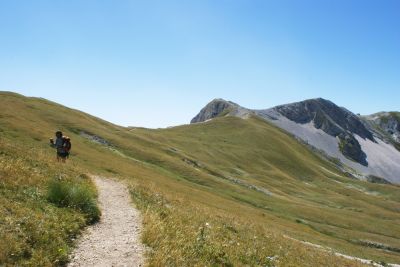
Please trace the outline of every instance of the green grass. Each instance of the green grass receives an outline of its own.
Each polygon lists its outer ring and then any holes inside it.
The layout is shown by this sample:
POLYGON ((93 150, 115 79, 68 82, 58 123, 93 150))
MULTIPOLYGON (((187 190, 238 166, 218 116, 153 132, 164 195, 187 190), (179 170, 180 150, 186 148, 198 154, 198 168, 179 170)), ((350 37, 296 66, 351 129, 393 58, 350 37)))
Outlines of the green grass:
POLYGON ((229 213, 193 205, 181 199, 166 200, 159 194, 154 194, 154 190, 149 193, 148 187, 132 186, 131 192, 134 199, 144 216, 145 229, 143 233, 143 242, 153 249, 149 251, 148 266, 363 266, 356 262, 336 257, 329 253, 308 247, 284 238, 271 229, 269 224, 262 225, 242 217, 233 215, 229 213))
MULTIPOLYGON (((380 261, 400 263, 400 253, 395 249, 400 247, 400 200, 399 187, 394 185, 374 184, 347 178, 330 163, 324 160, 283 131, 256 117, 244 120, 233 117, 217 118, 209 122, 156 130, 120 127, 75 110, 69 109, 42 99, 24 97, 8 93, 0 93, 0 137, 12 144, 35 149, 47 159, 34 158, 31 153, 18 153, 14 159, 8 157, 4 161, 15 169, 24 169, 30 160, 39 165, 33 168, 46 178, 41 181, 32 182, 32 186, 40 189, 40 202, 56 211, 62 211, 69 218, 80 218, 75 235, 86 222, 87 216, 82 209, 74 207, 61 207, 49 203, 46 197, 49 181, 53 181, 59 171, 68 173, 68 180, 85 183, 89 188, 93 186, 85 179, 79 178, 79 173, 89 173, 118 177, 132 184, 132 196, 143 214, 144 224, 143 241, 152 248, 148 257, 148 263, 154 266, 239 265, 312 266, 342 266, 359 266, 357 262, 339 259, 330 254, 283 237, 287 236, 330 247, 344 254, 380 261), (59 169, 52 159, 54 152, 46 143, 56 129, 61 129, 72 138, 73 149, 70 161, 59 169), (95 143, 80 135, 82 131, 96 135, 108 141, 111 147, 95 143), (367 244, 382 244, 393 249, 389 251, 367 244), (279 260, 272 263, 269 258, 277 255, 279 260)), ((16 200, 8 200, 6 195, 24 191, 10 185, 31 184, 29 176, 8 173, 9 178, 4 184, 11 188, 8 194, 1 192, 0 199, 13 204, 16 200)), ((20 195, 25 208, 21 215, 29 212, 38 204, 24 195, 20 195)), ((73 244, 65 235, 65 252, 73 244)), ((18 239, 18 233, 12 233, 9 238, 18 239)), ((9 260, 10 254, 4 254, 3 260, 9 260)), ((50 252, 47 257, 53 259, 54 255, 50 252)), ((63 227, 54 230, 63 233, 63 227)), ((19 217, 12 212, 11 218, 19 217)), ((0 215, 8 214, 3 209, 0 215)))
POLYGON ((64 207, 77 209, 86 215, 87 222, 91 224, 97 222, 100 218, 100 211, 96 203, 96 196, 91 187, 81 182, 73 181, 66 181, 58 179, 54 179, 49 182, 47 196, 48 201, 55 204, 60 207, 64 207))
MULTIPOLYGON (((47 200, 48 183, 57 177, 63 177, 73 182, 79 182, 86 188, 92 186, 88 181, 81 181, 80 171, 72 167, 56 164, 54 159, 47 156, 42 150, 19 144, 2 137, 0 141, 0 265, 11 266, 63 266, 68 260, 68 255, 74 240, 86 223, 87 212, 68 207, 58 207, 47 200)), ((79 200, 75 199, 75 205, 80 205, 79 200)))

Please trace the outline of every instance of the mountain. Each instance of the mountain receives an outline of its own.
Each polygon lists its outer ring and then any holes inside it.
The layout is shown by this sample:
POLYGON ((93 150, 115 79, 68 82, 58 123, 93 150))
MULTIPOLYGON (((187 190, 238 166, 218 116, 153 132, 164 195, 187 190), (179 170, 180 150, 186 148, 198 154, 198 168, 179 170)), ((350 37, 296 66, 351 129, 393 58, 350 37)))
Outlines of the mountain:
POLYGON ((212 101, 203 108, 191 121, 191 123, 194 123, 203 122, 216 117, 221 116, 228 114, 239 117, 245 117, 250 114, 249 110, 246 109, 233 102, 229 101, 226 101, 222 99, 215 99, 212 101))
MULTIPOLYGON (((161 129, 129 128, 119 126, 83 112, 40 98, 29 97, 0 91, 0 266, 60 266, 68 260, 68 252, 83 224, 80 212, 50 204, 46 198, 48 182, 68 180, 91 183, 86 174, 100 175, 122 180, 129 186, 133 201, 143 214, 143 241, 150 248, 146 264, 156 266, 365 266, 361 262, 339 257, 330 251, 386 263, 400 263, 400 189, 398 185, 372 183, 350 178, 332 162, 324 159, 308 145, 295 139, 291 134, 249 110, 230 103, 205 116, 200 119, 206 122, 161 129), (59 129, 72 138, 72 152, 67 164, 61 165, 55 161, 55 151, 48 144, 48 139, 59 129), (299 240, 326 247, 328 251, 305 244, 299 240)), ((322 128, 313 130, 325 134, 322 128)), ((375 143, 380 141, 374 136, 375 143)))
POLYGON ((400 112, 382 112, 363 117, 366 122, 380 133, 383 133, 382 138, 388 139, 398 146, 400 143, 400 112))
POLYGON ((374 115, 362 117, 355 114, 344 108, 339 106, 328 100, 317 98, 261 110, 250 110, 220 99, 209 103, 206 110, 213 110, 212 116, 203 110, 195 117, 205 120, 215 117, 228 115, 241 117, 244 112, 258 116, 290 133, 300 140, 321 151, 330 158, 338 159, 352 175, 362 179, 377 181, 382 181, 386 180, 395 183, 400 183, 400 153, 398 140, 400 135, 399 128, 399 113, 379 113, 374 115), (218 110, 214 107, 216 103, 223 108, 218 110))

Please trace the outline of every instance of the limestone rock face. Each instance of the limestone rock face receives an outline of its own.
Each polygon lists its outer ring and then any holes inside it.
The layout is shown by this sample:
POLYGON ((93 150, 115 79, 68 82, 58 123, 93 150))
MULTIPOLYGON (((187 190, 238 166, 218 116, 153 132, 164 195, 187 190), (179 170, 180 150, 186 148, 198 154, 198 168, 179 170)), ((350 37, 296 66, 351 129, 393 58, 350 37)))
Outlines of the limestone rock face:
POLYGON ((359 135, 360 137, 369 139, 372 141, 374 140, 373 135, 364 125, 359 117, 346 109, 338 106, 332 102, 321 98, 317 98, 296 103, 279 106, 273 108, 289 119, 298 123, 304 124, 313 121, 315 127, 322 130, 332 136, 336 136, 348 132, 359 135))
POLYGON ((367 116, 365 117, 368 121, 376 125, 395 142, 400 144, 400 112, 382 112, 367 116))
MULTIPOLYGON (((364 139, 368 139, 374 142, 373 133, 369 130, 367 128, 359 117, 346 109, 338 106, 332 102, 321 98, 317 98, 295 103, 283 105, 272 108, 272 110, 280 114, 290 120, 300 124, 305 124, 312 123, 316 129, 319 129, 331 136, 339 138, 340 150, 344 156, 362 165, 367 166, 368 164, 366 155, 362 150, 360 145, 354 135, 357 135, 364 139)), ((267 109, 264 113, 269 113, 267 109)))
POLYGON ((249 110, 244 108, 233 102, 222 99, 214 99, 203 108, 191 121, 191 123, 197 123, 206 121, 217 117, 229 115, 235 116, 243 118, 247 116, 252 112, 249 110))
POLYGON ((191 123, 194 123, 203 122, 210 119, 217 117, 225 111, 230 109, 230 108, 234 107, 234 104, 229 102, 222 99, 214 99, 214 100, 207 104, 191 121, 191 123))
POLYGON ((368 166, 367 157, 360 144, 355 137, 351 134, 345 133, 341 133, 338 137, 340 141, 339 142, 339 148, 343 155, 348 158, 355 161, 356 162, 362 164, 360 165, 368 166))

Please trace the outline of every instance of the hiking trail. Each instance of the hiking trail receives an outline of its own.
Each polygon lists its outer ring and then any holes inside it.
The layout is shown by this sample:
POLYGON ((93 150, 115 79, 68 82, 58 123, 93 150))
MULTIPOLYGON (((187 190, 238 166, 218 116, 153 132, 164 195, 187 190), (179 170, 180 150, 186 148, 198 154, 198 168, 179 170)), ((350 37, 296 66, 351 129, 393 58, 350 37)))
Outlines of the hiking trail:
POLYGON ((68 267, 85 266, 144 266, 144 256, 145 248, 140 239, 140 235, 142 227, 140 213, 132 205, 128 189, 123 183, 113 180, 101 177, 92 177, 98 189, 98 195, 99 207, 102 213, 101 219, 98 223, 88 227, 84 232, 78 241, 77 246, 71 256, 71 260, 68 267))

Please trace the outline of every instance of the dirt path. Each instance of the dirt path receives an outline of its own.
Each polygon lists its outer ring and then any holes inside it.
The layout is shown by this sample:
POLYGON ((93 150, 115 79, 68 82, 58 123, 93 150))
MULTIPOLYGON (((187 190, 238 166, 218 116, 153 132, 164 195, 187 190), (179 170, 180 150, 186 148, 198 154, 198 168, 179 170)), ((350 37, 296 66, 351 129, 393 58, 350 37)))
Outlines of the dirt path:
POLYGON ((140 213, 132 205, 127 187, 122 183, 109 179, 97 177, 93 177, 95 183, 98 189, 99 197, 99 205, 102 212, 102 216, 100 222, 88 228, 79 241, 77 246, 71 257, 71 261, 68 267, 77 266, 143 266, 144 260, 144 246, 140 243, 141 220, 140 213))

